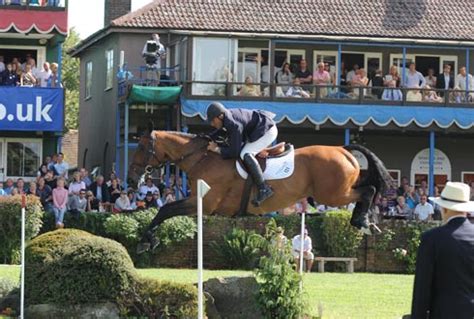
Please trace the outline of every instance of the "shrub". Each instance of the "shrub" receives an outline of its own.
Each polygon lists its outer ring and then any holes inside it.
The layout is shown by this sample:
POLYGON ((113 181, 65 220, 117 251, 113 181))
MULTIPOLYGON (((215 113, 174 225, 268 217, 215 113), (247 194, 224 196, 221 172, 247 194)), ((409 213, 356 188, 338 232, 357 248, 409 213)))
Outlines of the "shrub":
POLYGON ((325 250, 329 257, 355 257, 362 240, 363 236, 357 229, 350 225, 351 212, 341 210, 339 211, 333 211, 326 213, 322 223, 322 237, 324 238, 325 250))
POLYGON ((157 231, 157 237, 159 240, 161 246, 166 247, 171 245, 182 241, 188 239, 192 239, 197 231, 197 226, 196 222, 192 218, 184 216, 178 216, 167 220, 161 225, 157 231))
POLYGON ((105 229, 107 234, 120 242, 136 241, 139 235, 138 232, 139 224, 137 220, 132 217, 128 214, 119 214, 108 217, 104 224, 105 229))
POLYGON ((109 301, 115 301, 121 292, 130 289, 135 279, 135 270, 132 262, 124 247, 115 241, 95 236, 80 230, 63 229, 41 235, 30 242, 26 249, 26 264, 25 275, 26 297, 28 304, 48 303, 65 304, 95 303, 109 301))
POLYGON ((119 304, 123 315, 128 317, 133 316, 137 316, 141 318, 196 318, 198 313, 197 290, 193 285, 167 282, 162 282, 152 279, 139 279, 134 285, 130 291, 124 293, 119 300, 119 304))
POLYGON ((219 259, 231 269, 253 269, 256 265, 261 254, 261 249, 263 237, 252 231, 243 230, 238 228, 233 228, 231 232, 223 237, 221 241, 217 242, 211 242, 211 246, 216 253, 219 259))
MULTIPOLYGON (((0 196, 0 263, 8 264, 13 263, 19 263, 21 243, 21 196, 0 196)), ((36 196, 27 196, 25 233, 27 241, 37 235, 42 225, 42 221, 43 213, 41 204, 39 200, 36 196)))
MULTIPOLYGON (((81 214, 77 217, 69 213, 65 213, 64 223, 67 228, 71 228, 83 230, 98 236, 107 237, 107 234, 105 230, 104 223, 111 215, 110 213, 96 212, 89 212, 81 214)), ((56 229, 54 214, 46 213, 43 219, 43 226, 41 229, 41 233, 45 233, 56 229)))
POLYGON ((1 299, 5 297, 11 292, 15 289, 18 288, 18 283, 17 283, 10 279, 6 278, 0 278, 0 299, 1 299))
POLYGON ((276 225, 273 219, 267 225, 266 239, 267 237, 265 248, 267 255, 261 258, 259 267, 256 272, 257 281, 259 285, 259 293, 257 299, 259 305, 265 318, 278 319, 291 319, 300 317, 303 313, 305 309, 305 303, 301 297, 299 285, 301 277, 295 270, 291 253, 291 248, 289 242, 283 249, 279 249, 271 243, 275 236, 274 230, 276 225))

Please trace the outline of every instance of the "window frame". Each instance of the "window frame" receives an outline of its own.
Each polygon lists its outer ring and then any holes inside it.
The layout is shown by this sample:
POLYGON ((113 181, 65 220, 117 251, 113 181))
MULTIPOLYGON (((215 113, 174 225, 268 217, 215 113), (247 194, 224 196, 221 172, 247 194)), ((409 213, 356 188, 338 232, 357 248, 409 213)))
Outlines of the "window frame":
POLYGON ((106 61, 105 66, 106 66, 105 81, 105 87, 104 91, 107 91, 112 89, 114 85, 114 49, 107 49, 105 52, 105 57, 106 61))
POLYGON ((9 178, 15 179, 21 178, 27 181, 34 181, 36 178, 36 174, 33 176, 18 176, 8 175, 8 158, 7 160, 8 152, 8 143, 34 143, 38 144, 39 148, 39 156, 38 154, 39 159, 38 163, 40 163, 36 169, 37 170, 41 164, 43 159, 43 139, 39 138, 0 138, 0 140, 2 143, 2 159, 0 160, 3 164, 4 173, 3 174, 5 180, 9 178))
POLYGON ((85 98, 83 99, 88 100, 92 98, 92 84, 93 62, 90 60, 85 63, 85 94, 84 92, 85 98), (90 71, 89 68, 89 64, 90 66, 90 71), (90 80, 89 78, 90 75, 90 80))

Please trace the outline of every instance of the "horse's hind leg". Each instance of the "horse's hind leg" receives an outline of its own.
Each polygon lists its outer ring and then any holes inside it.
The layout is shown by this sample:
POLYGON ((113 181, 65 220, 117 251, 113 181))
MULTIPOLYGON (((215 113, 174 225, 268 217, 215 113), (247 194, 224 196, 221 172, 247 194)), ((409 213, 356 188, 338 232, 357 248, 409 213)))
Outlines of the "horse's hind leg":
POLYGON ((376 191, 375 186, 363 186, 355 189, 354 192, 357 192, 359 196, 359 199, 356 203, 356 205, 352 213, 352 217, 350 221, 351 225, 369 234, 371 233, 369 226, 370 226, 368 217, 368 213, 373 201, 376 191))
POLYGON ((159 212, 154 218, 150 224, 141 241, 137 248, 137 253, 142 253, 150 249, 154 249, 159 243, 156 238, 155 232, 160 225, 166 220, 175 216, 192 215, 196 213, 196 197, 192 197, 185 199, 181 200, 171 203, 167 204, 160 208, 159 212))

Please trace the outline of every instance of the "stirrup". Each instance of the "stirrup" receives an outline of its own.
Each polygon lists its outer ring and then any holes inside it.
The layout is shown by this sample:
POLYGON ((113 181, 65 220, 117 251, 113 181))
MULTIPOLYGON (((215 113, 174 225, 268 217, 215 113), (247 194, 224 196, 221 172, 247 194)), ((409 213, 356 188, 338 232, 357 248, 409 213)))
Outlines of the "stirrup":
POLYGON ((256 207, 259 207, 261 204, 263 202, 272 196, 273 196, 274 193, 270 186, 267 185, 264 189, 258 189, 257 192, 256 197, 252 200, 252 204, 256 207))

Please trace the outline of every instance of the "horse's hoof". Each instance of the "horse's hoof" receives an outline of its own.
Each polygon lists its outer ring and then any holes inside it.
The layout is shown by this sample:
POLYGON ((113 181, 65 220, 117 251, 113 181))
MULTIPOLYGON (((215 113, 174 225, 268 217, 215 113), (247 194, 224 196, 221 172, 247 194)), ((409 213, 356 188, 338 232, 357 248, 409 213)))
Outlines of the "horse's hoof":
POLYGON ((366 235, 370 236, 372 235, 372 231, 371 231, 370 227, 361 227, 360 230, 360 232, 366 235))
POLYGON ((151 246, 151 244, 146 242, 144 243, 139 243, 137 247, 136 252, 137 254, 141 254, 149 250, 150 250, 151 246))

